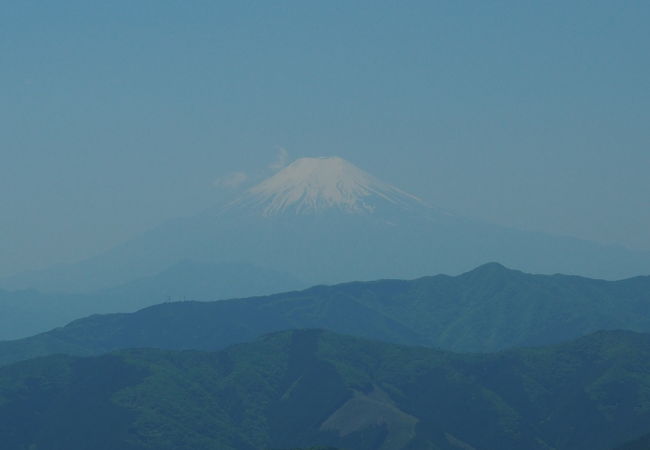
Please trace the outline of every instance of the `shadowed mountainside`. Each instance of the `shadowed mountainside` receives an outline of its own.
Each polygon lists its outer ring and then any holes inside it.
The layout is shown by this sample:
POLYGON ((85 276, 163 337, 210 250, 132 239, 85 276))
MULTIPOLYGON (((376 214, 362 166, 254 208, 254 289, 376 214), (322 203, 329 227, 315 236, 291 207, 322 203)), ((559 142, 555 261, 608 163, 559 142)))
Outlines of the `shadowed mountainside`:
POLYGON ((530 275, 492 263, 456 277, 436 276, 409 281, 391 280, 349 283, 335 286, 318 286, 306 290, 255 298, 214 302, 186 302, 162 304, 130 314, 98 315, 75 321, 62 328, 21 340, 0 342, 0 364, 55 353, 90 355, 124 348, 145 347, 179 349, 217 350, 236 343, 248 341, 262 334, 294 328, 317 328, 396 343, 428 346, 457 351, 494 351, 512 347, 553 344, 604 329, 625 329, 635 331, 650 331, 650 276, 613 282, 560 275, 530 275))

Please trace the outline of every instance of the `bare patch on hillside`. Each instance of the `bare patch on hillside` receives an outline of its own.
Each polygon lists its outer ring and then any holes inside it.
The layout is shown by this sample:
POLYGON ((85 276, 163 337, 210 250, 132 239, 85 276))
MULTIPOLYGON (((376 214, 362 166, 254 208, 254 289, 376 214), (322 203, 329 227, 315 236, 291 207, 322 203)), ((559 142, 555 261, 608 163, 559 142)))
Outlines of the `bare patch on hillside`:
POLYGON ((340 408, 331 415, 320 427, 322 431, 335 431, 342 437, 371 426, 378 426, 385 425, 388 430, 388 435, 379 450, 398 450, 404 448, 415 436, 415 429, 418 419, 400 410, 385 392, 375 386, 372 392, 366 394, 358 392, 340 408))

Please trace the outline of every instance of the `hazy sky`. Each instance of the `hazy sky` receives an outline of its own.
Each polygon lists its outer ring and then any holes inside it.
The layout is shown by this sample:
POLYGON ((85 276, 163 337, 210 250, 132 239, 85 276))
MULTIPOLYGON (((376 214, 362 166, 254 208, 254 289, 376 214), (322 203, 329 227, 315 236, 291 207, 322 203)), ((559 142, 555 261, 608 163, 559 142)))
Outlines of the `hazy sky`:
POLYGON ((92 255, 167 219, 200 211, 232 191, 269 174, 285 148, 288 160, 302 156, 337 155, 402 188, 457 213, 505 225, 613 243, 650 250, 650 1, 637 1, 297 1, 37 1, 1 2, 0 18, 0 275, 92 255))

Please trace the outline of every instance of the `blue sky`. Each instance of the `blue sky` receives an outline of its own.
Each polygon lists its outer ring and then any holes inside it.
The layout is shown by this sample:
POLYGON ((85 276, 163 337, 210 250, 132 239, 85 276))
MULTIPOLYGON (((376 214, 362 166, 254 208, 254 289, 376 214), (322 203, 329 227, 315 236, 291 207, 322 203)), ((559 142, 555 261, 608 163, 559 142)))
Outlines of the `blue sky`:
POLYGON ((269 166, 285 148, 288 157, 338 155, 385 180, 458 213, 496 223, 650 250, 650 56, 650 3, 643 1, 466 1, 175 1, 47 2, 28 0, 2 3, 0 15, 0 275, 90 256, 164 220, 201 211, 233 191, 223 180, 235 173, 247 173, 247 184, 272 172, 269 166))

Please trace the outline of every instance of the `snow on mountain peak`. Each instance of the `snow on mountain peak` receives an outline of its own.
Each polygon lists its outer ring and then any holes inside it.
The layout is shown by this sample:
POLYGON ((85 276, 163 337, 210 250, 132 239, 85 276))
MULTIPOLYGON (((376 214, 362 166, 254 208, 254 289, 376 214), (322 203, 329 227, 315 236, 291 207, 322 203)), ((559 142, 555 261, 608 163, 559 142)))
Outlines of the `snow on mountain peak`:
POLYGON ((350 213, 372 213, 380 202, 405 207, 410 204, 422 204, 423 202, 417 198, 377 179, 340 157, 299 158, 274 175, 248 190, 242 198, 235 202, 240 205, 259 209, 264 216, 272 216, 292 211, 298 214, 311 214, 334 208, 350 213))

